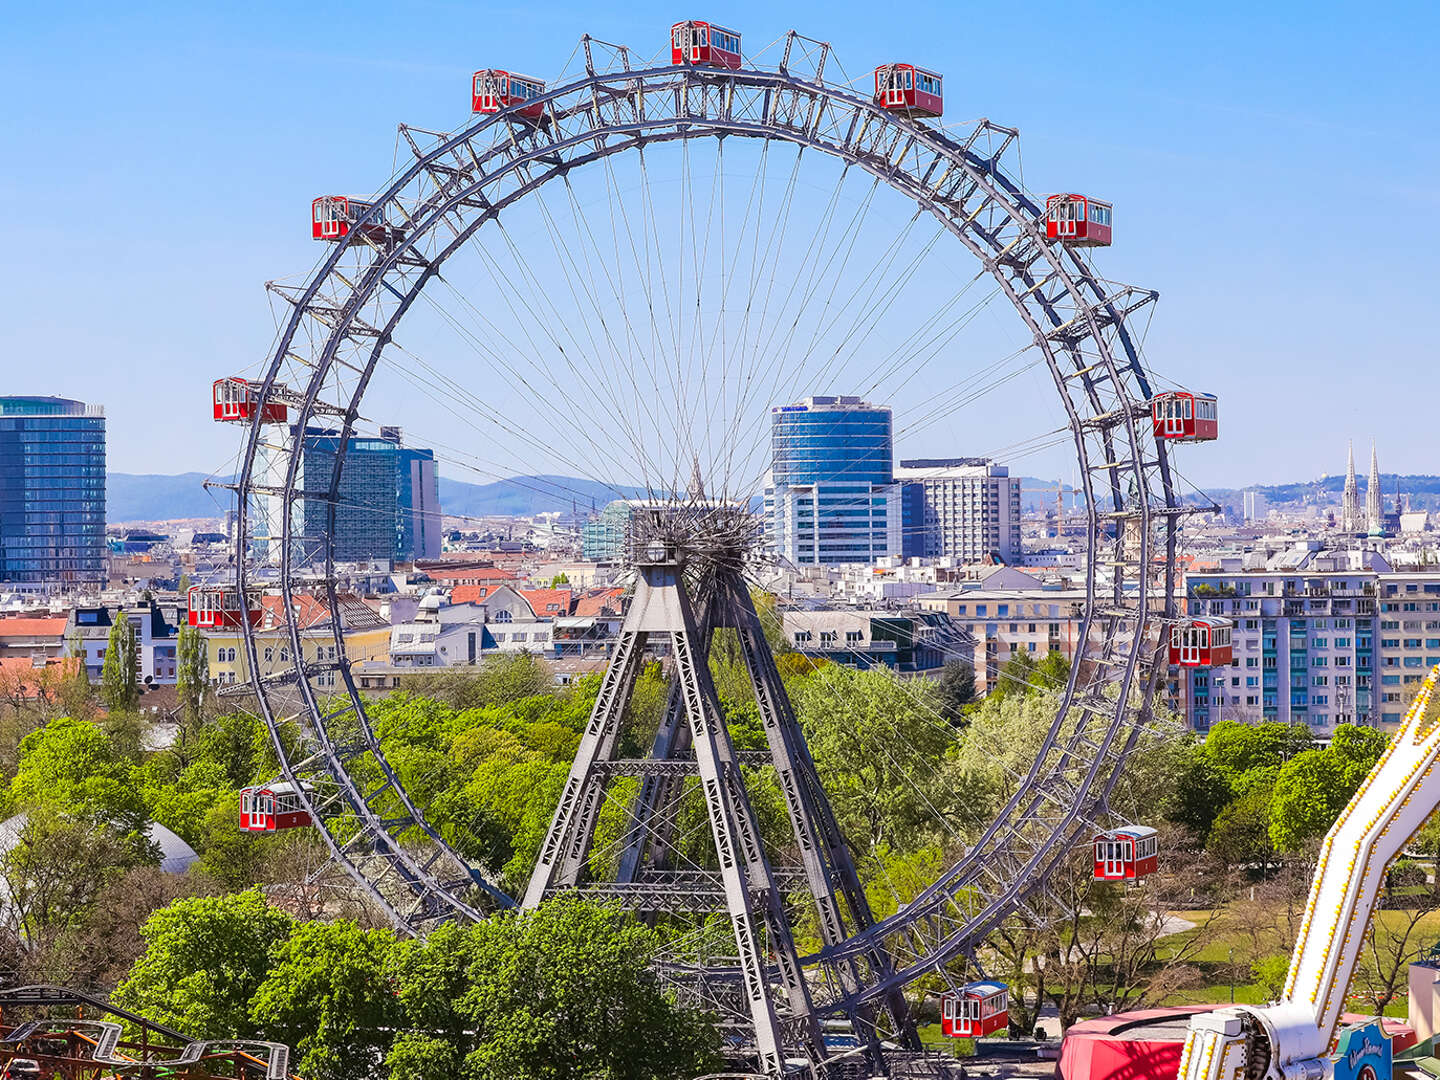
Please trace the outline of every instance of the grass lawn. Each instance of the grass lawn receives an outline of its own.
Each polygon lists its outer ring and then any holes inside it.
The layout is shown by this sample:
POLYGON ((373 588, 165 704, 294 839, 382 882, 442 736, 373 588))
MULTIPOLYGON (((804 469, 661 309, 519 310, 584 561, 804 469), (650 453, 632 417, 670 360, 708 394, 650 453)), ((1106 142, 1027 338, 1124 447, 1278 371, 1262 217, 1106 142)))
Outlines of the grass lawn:
MULTIPOLYGON (((1165 1004, 1228 1003, 1231 999, 1230 969, 1232 964, 1243 968, 1235 975, 1246 980, 1233 985, 1233 998, 1236 1003, 1263 1004, 1270 997, 1267 987, 1248 981, 1248 964, 1261 957, 1252 956, 1253 946, 1249 936, 1238 930, 1227 930, 1223 909, 1210 931, 1213 936, 1192 959, 1211 980, 1206 985, 1177 992, 1166 999, 1165 1004)), ((1414 953, 1440 939, 1440 911, 1425 914, 1411 935, 1408 949, 1414 953)), ((1194 937, 1215 913, 1209 910, 1175 912, 1176 916, 1197 924, 1197 929, 1183 932, 1166 939, 1177 948, 1194 937)), ((1399 933, 1410 918, 1407 912, 1383 909, 1374 915, 1380 924, 1399 933)), ((1386 1015, 1405 1016, 1407 1008, 1403 993, 1385 1009, 1386 1015)), ((1288 953, 1291 946, 1288 942, 1283 948, 1277 947, 1275 953, 1288 953)), ((1357 1002, 1353 1004, 1354 1011, 1364 1011, 1364 1006, 1357 1002)))

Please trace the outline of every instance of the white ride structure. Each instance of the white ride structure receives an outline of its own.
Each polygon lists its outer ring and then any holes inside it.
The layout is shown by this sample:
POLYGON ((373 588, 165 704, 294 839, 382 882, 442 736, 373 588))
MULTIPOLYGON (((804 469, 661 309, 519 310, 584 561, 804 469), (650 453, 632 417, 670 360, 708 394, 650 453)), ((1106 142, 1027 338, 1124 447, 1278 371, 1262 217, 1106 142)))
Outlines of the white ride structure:
POLYGON ((1179 1080, 1324 1080, 1339 1075, 1367 1080, 1388 1080, 1390 1061, 1388 1040, 1365 1041, 1366 1053, 1333 1049, 1347 990, 1387 868, 1440 803, 1440 699, 1431 704, 1440 673, 1440 666, 1430 673, 1382 757, 1341 814, 1324 841, 1283 994, 1277 1002, 1265 1007, 1236 1006, 1193 1017, 1179 1067, 1179 1080))

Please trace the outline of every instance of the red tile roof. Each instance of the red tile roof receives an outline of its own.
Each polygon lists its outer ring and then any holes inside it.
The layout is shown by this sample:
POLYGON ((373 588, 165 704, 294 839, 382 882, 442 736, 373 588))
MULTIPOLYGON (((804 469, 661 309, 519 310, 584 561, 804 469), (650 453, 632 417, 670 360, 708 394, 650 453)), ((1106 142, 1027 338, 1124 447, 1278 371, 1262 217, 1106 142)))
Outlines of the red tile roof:
POLYGON ((15 637, 47 637, 62 638, 67 624, 67 617, 8 617, 0 618, 0 638, 15 637))
POLYGON ((79 663, 79 658, 48 658, 43 667, 36 667, 28 657, 0 658, 0 692, 6 697, 27 699, 37 697, 42 689, 52 698, 57 695, 60 682, 70 667, 79 663))
POLYGON ((607 613, 619 614, 622 610, 624 590, 620 588, 597 590, 579 598, 574 605, 573 615, 577 617, 591 617, 607 613))
POLYGON ((503 582, 496 584, 474 585, 457 585, 452 588, 450 600, 452 604, 478 603, 482 602, 494 592, 506 586, 503 582))
POLYGON ((569 616, 573 593, 568 589, 535 589, 533 590, 516 590, 527 601, 537 617, 569 616))

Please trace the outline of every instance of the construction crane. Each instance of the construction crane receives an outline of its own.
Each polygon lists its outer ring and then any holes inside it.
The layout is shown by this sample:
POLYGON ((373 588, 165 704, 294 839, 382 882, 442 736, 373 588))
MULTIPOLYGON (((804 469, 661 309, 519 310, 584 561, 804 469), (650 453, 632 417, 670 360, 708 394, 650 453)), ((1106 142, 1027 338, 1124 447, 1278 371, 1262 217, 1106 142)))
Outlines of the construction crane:
POLYGON ((1278 1001, 1265 1007, 1235 1006, 1192 1017, 1179 1068, 1179 1080, 1390 1080, 1392 1061, 1390 1043, 1376 1021, 1347 1028, 1335 1039, 1346 993, 1388 865, 1440 804, 1440 698, 1432 699, 1440 672, 1440 665, 1431 671, 1386 750, 1324 840, 1283 993, 1278 1001))

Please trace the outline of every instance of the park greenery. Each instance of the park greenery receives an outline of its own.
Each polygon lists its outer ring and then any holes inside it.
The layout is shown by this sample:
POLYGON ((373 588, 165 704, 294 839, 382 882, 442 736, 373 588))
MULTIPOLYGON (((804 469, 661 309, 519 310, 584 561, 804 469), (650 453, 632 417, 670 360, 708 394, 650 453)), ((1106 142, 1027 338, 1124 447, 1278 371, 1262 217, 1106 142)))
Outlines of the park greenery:
MULTIPOLYGON (((160 740, 109 657, 123 654, 126 631, 117 625, 96 699, 69 677, 41 700, 0 699, 0 802, 11 840, 0 858, 0 952, 8 977, 113 992, 116 1002, 200 1037, 266 1037, 291 1044, 304 1077, 657 1077, 693 1075, 716 1063, 716 1027, 666 995, 647 964, 673 931, 662 920, 650 927, 611 907, 566 900, 470 926, 446 926, 422 941, 397 938, 379 912, 339 900, 315 873, 327 857, 312 829, 262 836, 238 830, 238 789, 278 775, 275 749, 263 724, 210 695, 199 640, 181 641, 179 703, 160 740), (188 874, 162 873, 150 822, 170 828, 200 855, 188 874)), ((1384 748, 1383 732, 1343 725, 1321 746, 1303 726, 1219 722, 1203 737, 1181 735, 1162 717, 1111 798, 1118 813, 1162 829, 1163 870, 1138 889, 1094 882, 1084 849, 1043 898, 1043 925, 1017 918, 1000 927, 987 944, 986 968, 1011 983, 1013 1034, 1052 1034, 1093 1012, 1221 997, 1228 991, 1259 1000, 1282 980, 1318 842, 1384 748)), ((980 834, 1035 756, 1070 673, 1062 656, 1014 658, 986 696, 976 701, 973 671, 955 664, 933 680, 910 680, 782 654, 776 659, 877 917, 898 911, 980 834)), ((522 654, 462 672, 421 675, 368 709, 383 753, 433 826, 513 896, 527 880, 599 686, 594 676, 559 689, 542 664, 522 654)), ((1416 838, 1421 860, 1396 865, 1356 985, 1378 1011, 1395 1004, 1408 956, 1440 931, 1428 866, 1440 848, 1440 830, 1416 838)), ((764 732, 737 647, 722 631, 711 650, 711 670, 732 737, 740 749, 764 748, 764 732)), ((641 672, 618 755, 643 756, 666 708, 666 670, 654 662, 641 672)), ((780 853, 793 844, 773 769, 758 766, 747 776, 761 830, 780 853)), ((597 876, 612 870, 624 836, 627 787, 616 786, 589 858, 597 876)), ((683 854, 701 864, 713 859, 702 807, 692 798, 675 834, 683 854)), ((920 1017, 933 1019, 939 979, 912 988, 920 1017)), ((800 926, 801 948, 818 946, 814 927, 800 926)))

